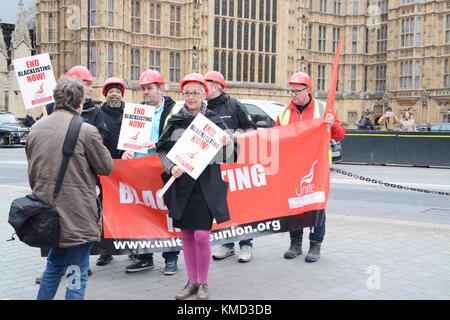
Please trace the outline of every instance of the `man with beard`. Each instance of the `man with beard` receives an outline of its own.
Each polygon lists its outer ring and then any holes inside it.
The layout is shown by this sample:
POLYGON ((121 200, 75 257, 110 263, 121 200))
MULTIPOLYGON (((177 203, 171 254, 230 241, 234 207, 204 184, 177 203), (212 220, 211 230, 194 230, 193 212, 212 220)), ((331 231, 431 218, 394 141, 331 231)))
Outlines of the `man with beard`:
MULTIPOLYGON (((134 158, 138 158, 157 154, 155 146, 164 128, 171 116, 179 111, 179 108, 175 107, 175 101, 167 96, 163 96, 164 84, 164 80, 161 74, 157 71, 149 69, 140 76, 139 84, 144 95, 144 101, 142 104, 147 105, 156 106, 156 110, 153 119, 151 135, 148 140, 149 141, 143 145, 149 149, 146 153, 140 153, 127 151, 123 154, 122 159, 126 160, 134 158)), ((126 273, 132 273, 154 268, 153 253, 137 254, 133 263, 126 267, 126 273)), ((164 275, 174 275, 177 271, 177 263, 179 251, 172 251, 170 252, 163 252, 163 256, 165 260, 165 264, 164 275)))
MULTIPOLYGON (((83 82, 84 88, 85 99, 84 101, 82 113, 81 115, 86 123, 88 123, 96 127, 102 137, 105 143, 108 138, 108 134, 107 129, 105 123, 103 119, 103 115, 99 107, 95 105, 92 99, 93 86, 93 78, 91 72, 83 66, 79 65, 73 67, 67 72, 66 76, 69 78, 74 78, 83 82)), ((52 103, 46 106, 47 114, 50 115, 54 110, 54 104, 52 103)))
MULTIPOLYGON (((126 86, 124 82, 117 78, 108 78, 104 84, 102 89, 102 93, 106 98, 106 102, 102 104, 101 109, 105 123, 109 133, 108 138, 105 142, 105 145, 109 151, 113 159, 121 159, 123 151, 117 149, 125 104, 122 100, 126 90, 126 86)), ((99 266, 104 266, 113 260, 113 256, 109 254, 104 253, 107 248, 99 247, 99 251, 103 252, 95 263, 99 266)))

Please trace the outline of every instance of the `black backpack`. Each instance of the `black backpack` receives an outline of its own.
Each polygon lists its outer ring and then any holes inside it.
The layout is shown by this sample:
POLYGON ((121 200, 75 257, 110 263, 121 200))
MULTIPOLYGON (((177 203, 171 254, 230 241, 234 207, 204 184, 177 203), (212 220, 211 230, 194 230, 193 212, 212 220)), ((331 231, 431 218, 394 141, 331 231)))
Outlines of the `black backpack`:
POLYGON ((59 215, 54 205, 56 199, 59 193, 69 161, 75 147, 83 120, 82 116, 74 116, 71 121, 65 139, 63 147, 63 152, 64 158, 59 171, 51 203, 46 204, 32 195, 28 195, 14 200, 11 205, 8 222, 13 228, 21 241, 32 247, 45 248, 57 248, 59 245, 60 228, 59 215))

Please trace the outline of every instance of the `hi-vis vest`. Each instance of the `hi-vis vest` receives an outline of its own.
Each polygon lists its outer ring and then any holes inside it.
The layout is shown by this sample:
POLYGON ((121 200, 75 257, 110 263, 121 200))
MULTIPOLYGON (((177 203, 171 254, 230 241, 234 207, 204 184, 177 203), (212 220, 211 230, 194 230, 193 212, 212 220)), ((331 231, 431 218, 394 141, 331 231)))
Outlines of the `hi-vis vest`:
MULTIPOLYGON (((315 99, 314 100, 314 112, 313 117, 314 119, 323 118, 325 110, 325 103, 322 101, 315 99)), ((288 105, 286 108, 281 111, 278 115, 280 122, 281 125, 288 125, 290 120, 291 112, 291 111, 288 105)), ((328 154, 330 166, 332 163, 332 155, 331 148, 330 147, 328 154)))

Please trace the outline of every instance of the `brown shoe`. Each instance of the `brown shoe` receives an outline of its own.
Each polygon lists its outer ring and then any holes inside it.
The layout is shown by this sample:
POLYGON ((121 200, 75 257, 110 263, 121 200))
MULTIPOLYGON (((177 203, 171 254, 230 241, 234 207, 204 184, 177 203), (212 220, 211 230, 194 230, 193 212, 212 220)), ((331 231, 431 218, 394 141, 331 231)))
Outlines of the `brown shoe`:
POLYGON ((208 285, 206 284, 200 284, 198 289, 197 296, 198 300, 209 300, 208 287, 208 285))
POLYGON ((188 282, 184 288, 179 292, 177 294, 175 297, 176 300, 182 300, 186 299, 195 294, 196 294, 199 288, 199 285, 197 284, 191 284, 188 280, 188 282))

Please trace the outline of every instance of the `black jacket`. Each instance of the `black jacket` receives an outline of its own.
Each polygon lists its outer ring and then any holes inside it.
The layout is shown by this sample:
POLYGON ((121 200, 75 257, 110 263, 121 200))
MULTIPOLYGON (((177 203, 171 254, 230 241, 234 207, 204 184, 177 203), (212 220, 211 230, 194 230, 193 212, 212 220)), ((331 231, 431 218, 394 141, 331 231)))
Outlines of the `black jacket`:
POLYGON ((217 114, 225 123, 228 128, 233 130, 240 129, 246 131, 250 129, 256 129, 255 124, 250 119, 246 109, 239 101, 231 97, 224 93, 220 94, 222 95, 208 101, 207 108, 217 114))
POLYGON ((369 117, 365 116, 362 116, 357 126, 359 130, 375 130, 374 126, 372 122, 369 117))
MULTIPOLYGON (((217 223, 222 223, 230 219, 227 201, 228 183, 224 182, 221 175, 220 164, 214 162, 206 167, 200 176, 195 180, 187 174, 183 174, 180 178, 176 179, 174 183, 164 195, 164 199, 165 203, 169 209, 169 217, 177 220, 181 219, 196 183, 199 183, 206 202, 208 206, 211 210, 217 223)), ((157 153, 168 153, 175 144, 179 134, 180 137, 183 131, 178 129, 186 129, 195 118, 191 115, 187 115, 180 111, 180 112, 172 116, 156 145, 157 153), (175 131, 177 133, 177 137, 172 137, 175 131)), ((217 125, 223 130, 227 129, 225 123, 213 112, 206 110, 205 116, 217 125)), ((164 172, 162 176, 164 182, 168 182, 170 175, 164 172)), ((234 151, 237 152, 237 147, 235 141, 234 151)), ((236 154, 232 155, 236 158, 236 154)))
POLYGON ((106 139, 105 144, 109 151, 113 159, 121 159, 123 151, 117 149, 119 139, 123 116, 124 108, 125 104, 122 102, 121 108, 111 108, 107 101, 101 105, 101 109, 106 126, 108 130, 108 139, 106 139))
MULTIPOLYGON (((83 110, 81 115, 86 123, 88 123, 96 127, 103 139, 104 143, 108 140, 108 130, 103 118, 103 114, 100 108, 95 105, 91 99, 87 99, 83 106, 83 110)), ((46 105, 47 113, 49 116, 54 110, 54 103, 46 105)))

